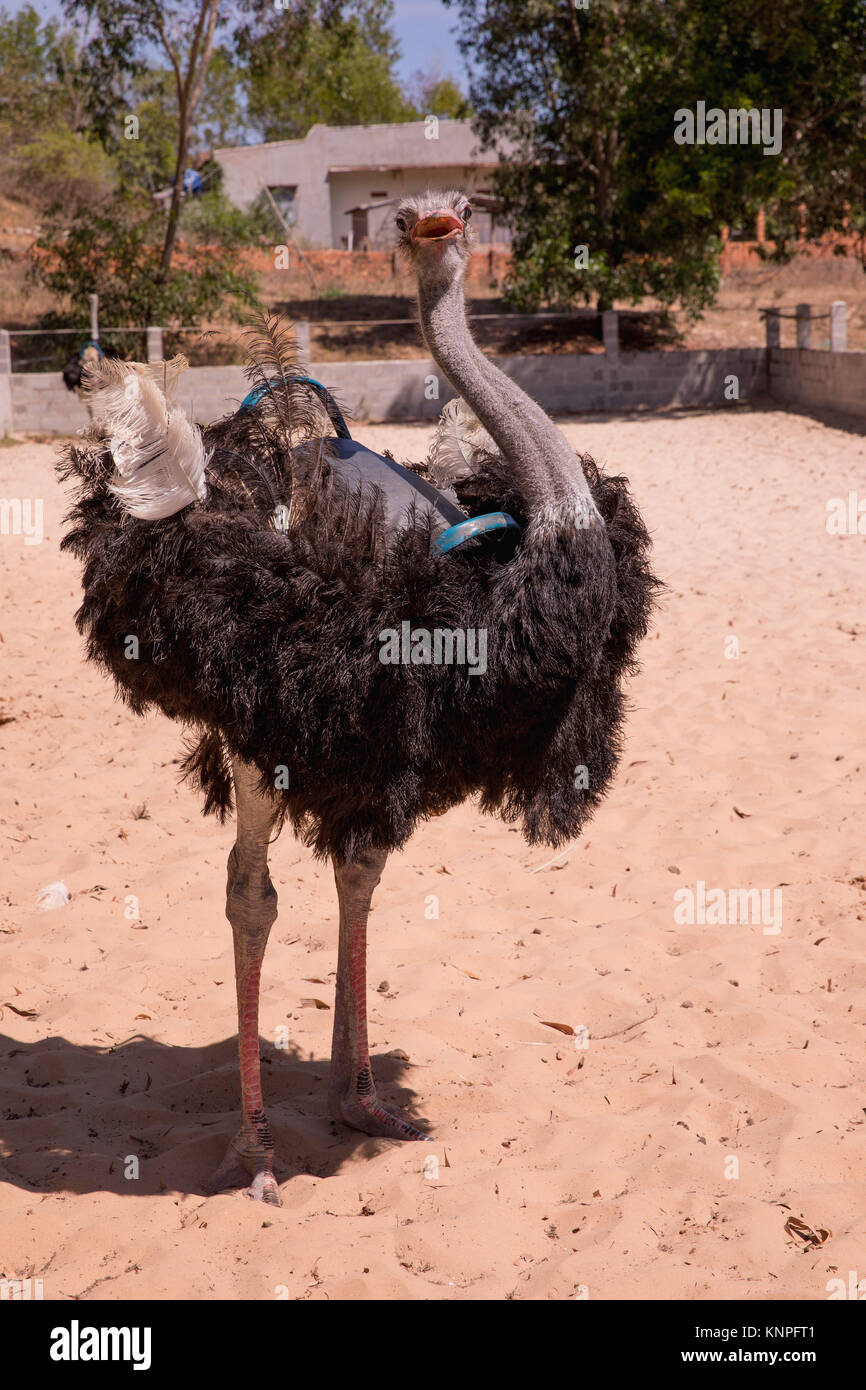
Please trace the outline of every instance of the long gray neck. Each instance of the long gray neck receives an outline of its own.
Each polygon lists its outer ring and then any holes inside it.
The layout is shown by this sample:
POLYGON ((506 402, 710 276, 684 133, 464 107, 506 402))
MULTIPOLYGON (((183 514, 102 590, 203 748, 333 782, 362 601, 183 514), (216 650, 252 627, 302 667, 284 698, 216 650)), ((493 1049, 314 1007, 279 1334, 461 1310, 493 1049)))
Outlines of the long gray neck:
POLYGON ((565 438, 537 403, 481 353, 474 341, 466 318, 462 271, 455 276, 453 265, 447 266, 444 257, 436 268, 424 268, 418 276, 419 308, 422 332, 434 360, 498 445, 526 499, 531 515, 536 522, 572 520, 578 527, 601 521, 579 463, 565 438))

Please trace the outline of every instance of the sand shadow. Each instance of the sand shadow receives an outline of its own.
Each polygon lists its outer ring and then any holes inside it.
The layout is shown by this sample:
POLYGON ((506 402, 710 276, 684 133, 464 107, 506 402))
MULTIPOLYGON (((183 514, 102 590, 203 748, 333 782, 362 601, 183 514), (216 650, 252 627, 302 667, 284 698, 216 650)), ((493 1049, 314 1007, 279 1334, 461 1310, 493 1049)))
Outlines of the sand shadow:
MULTIPOLYGON (((0 1096, 0 1179, 37 1193, 111 1192, 125 1196, 183 1193, 209 1195, 208 1184, 238 1125, 239 1089, 235 1038, 196 1047, 168 1046, 139 1034, 111 1048, 78 1045, 56 1036, 30 1044, 0 1034, 0 1054, 5 1061, 0 1096)), ((390 1142, 369 1137, 331 1120, 326 1102, 330 1060, 303 1053, 295 1045, 283 1050, 260 1038, 264 1096, 275 1141, 277 1182, 305 1173, 320 1177, 332 1175, 361 1148, 373 1154, 390 1142)), ((372 1057, 380 1097, 424 1128, 424 1118, 413 1113, 415 1091, 400 1083, 412 1064, 388 1053, 372 1057)))
POLYGON ((768 397, 769 407, 775 410, 810 419, 827 427, 859 436, 866 436, 866 418, 830 407, 811 406, 804 403, 795 403, 768 397))

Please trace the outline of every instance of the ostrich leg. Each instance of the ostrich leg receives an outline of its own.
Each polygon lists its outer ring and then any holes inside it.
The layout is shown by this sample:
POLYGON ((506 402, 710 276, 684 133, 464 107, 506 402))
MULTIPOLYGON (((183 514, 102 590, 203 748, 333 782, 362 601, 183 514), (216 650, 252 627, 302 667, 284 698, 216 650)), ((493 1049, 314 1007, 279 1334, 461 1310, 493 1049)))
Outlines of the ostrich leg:
POLYGON ((352 862, 333 860, 339 903, 339 942, 330 1088, 331 1113, 352 1127, 374 1136, 408 1140, 424 1140, 430 1137, 411 1124, 386 1110, 380 1103, 376 1094, 369 1056, 366 1011, 366 946, 367 924, 373 892, 379 881, 387 856, 386 852, 374 850, 362 854, 352 862))
POLYGON ((242 1109, 241 1125, 213 1182, 216 1188, 228 1186, 235 1173, 245 1168, 253 1180, 245 1195, 275 1205, 281 1205, 273 1168, 273 1141, 263 1106, 261 1086, 258 1015, 260 972, 270 929, 277 916, 277 896, 270 879, 267 860, 271 834, 278 812, 275 800, 258 792, 260 775, 254 767, 235 758, 232 763, 237 809, 237 835, 228 862, 226 914, 233 930, 238 1012, 238 1037, 242 1109))

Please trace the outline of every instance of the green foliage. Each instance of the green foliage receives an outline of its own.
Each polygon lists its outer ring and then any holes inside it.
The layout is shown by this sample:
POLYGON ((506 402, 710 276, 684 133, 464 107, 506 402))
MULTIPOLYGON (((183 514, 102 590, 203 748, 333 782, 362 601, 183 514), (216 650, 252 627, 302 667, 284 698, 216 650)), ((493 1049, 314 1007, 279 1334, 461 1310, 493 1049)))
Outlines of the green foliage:
POLYGON ((81 200, 102 198, 116 184, 116 172, 109 156, 86 128, 87 92, 77 68, 75 44, 70 36, 62 34, 55 22, 44 23, 31 5, 12 16, 0 8, 0 187, 39 209, 52 204, 69 208, 81 200))
POLYGON ((248 224, 253 236, 280 244, 284 243, 285 235, 285 229, 277 217, 263 189, 258 195, 247 211, 248 224))
POLYGON ((424 108, 422 114, 433 114, 443 118, 465 119, 472 114, 472 107, 453 77, 447 76, 439 79, 426 87, 422 94, 423 101, 419 104, 424 108))
POLYGON ((174 176, 178 127, 176 94, 173 75, 165 70, 155 70, 131 79, 125 102, 115 112, 110 124, 103 134, 104 141, 114 154, 122 187, 133 195, 144 189, 155 192, 166 187, 174 176), (131 115, 137 119, 137 135, 129 120, 131 115))
POLYGON ((193 125, 211 65, 218 31, 227 23, 227 10, 220 0, 142 0, 133 6, 129 0, 63 0, 65 15, 93 26, 87 45, 86 69, 93 82, 92 116, 106 144, 117 138, 99 82, 104 79, 106 90, 114 94, 119 84, 140 77, 146 69, 150 48, 159 44, 165 56, 173 79, 176 108, 176 135, 173 182, 158 275, 167 284, 177 243, 193 125))
POLYGON ((213 187, 199 196, 184 201, 181 219, 182 234, 189 242, 208 245, 218 245, 230 249, 254 242, 260 234, 256 220, 229 201, 219 187, 213 187))
POLYGON ((4 186, 35 204, 45 230, 31 253, 31 275, 82 315, 89 291, 98 291, 105 321, 116 323, 192 323, 221 311, 237 316, 241 302, 255 296, 255 278, 237 264, 237 251, 255 236, 248 219, 223 198, 217 165, 205 166, 205 196, 183 201, 172 217, 153 202, 152 193, 170 187, 180 160, 186 168, 188 138, 223 137, 238 119, 237 77, 228 55, 199 44, 196 74, 179 85, 175 64, 182 68, 194 45, 197 23, 213 10, 204 0, 141 0, 63 0, 66 17, 84 27, 62 30, 56 22, 44 23, 31 6, 12 17, 0 9, 0 176, 4 186), (152 67, 157 42, 163 46, 167 67, 152 67), (182 240, 173 265, 176 225, 182 240))
POLYGON ((45 24, 33 6, 28 5, 13 16, 0 6, 0 127, 6 135, 27 139, 30 134, 67 115, 68 97, 56 74, 58 27, 53 23, 45 24))
POLYGON ((116 143, 119 113, 130 109, 132 80, 144 76, 148 69, 146 46, 153 46, 159 41, 154 22, 155 8, 151 0, 134 5, 125 0, 62 0, 63 13, 70 28, 68 32, 76 37, 78 50, 77 67, 80 81, 88 90, 87 119, 92 132, 111 150, 116 143))
POLYGON ((739 207, 751 214, 758 204, 764 204, 777 246, 776 259, 788 259, 803 228, 811 239, 852 229, 861 236, 860 255, 866 265, 863 239, 866 221, 866 0, 785 0, 784 4, 766 4, 761 0, 721 0, 714 15, 705 0, 702 6, 702 42, 696 45, 695 78, 718 105, 782 108, 784 119, 783 156, 763 159, 751 178, 734 185, 727 206, 733 220, 739 207), (715 92, 738 95, 742 100, 715 101, 715 92))
POLYGON ((28 143, 15 146, 10 158, 12 182, 20 195, 42 207, 50 206, 67 212, 83 201, 98 202, 108 195, 116 183, 116 173, 113 162, 99 143, 85 134, 60 126, 51 125, 33 135, 28 143))
POLYGON ((286 11, 276 11, 270 0, 251 0, 246 21, 234 36, 250 120, 265 141, 303 137, 314 124, 344 125, 393 122, 414 118, 416 113, 399 88, 392 72, 398 47, 390 27, 393 10, 392 0, 349 0, 338 6, 323 0, 305 0, 286 11))
POLYGON ((407 90, 407 99, 419 119, 431 113, 440 118, 467 119, 473 114, 471 105, 455 80, 449 75, 443 75, 436 64, 426 71, 419 70, 411 77, 407 90))
POLYGON ((798 202, 808 205, 810 235, 840 224, 850 198, 852 220, 861 215, 864 184, 864 57, 866 53, 866 0, 790 0, 775 6, 754 0, 589 0, 585 9, 563 0, 444 0, 460 11, 461 48, 472 60, 475 75, 470 91, 482 140, 506 155, 495 179, 514 233, 515 259, 509 286, 511 300, 522 306, 596 299, 603 308, 616 298, 635 302, 647 293, 696 315, 712 300, 717 282, 718 235, 724 223, 753 220, 759 206, 766 206, 788 239, 796 227, 798 202), (767 157, 759 145, 676 144, 673 137, 677 109, 694 109, 697 101, 721 108, 782 108, 785 120, 783 154, 767 157), (575 247, 588 246, 589 267, 575 269, 575 247))
POLYGON ((241 98, 242 88, 242 74, 235 64, 233 55, 226 47, 215 49, 209 66, 201 100, 193 121, 193 134, 196 141, 207 149, 241 142, 246 120, 241 98))
POLYGON ((31 253, 31 276, 69 303, 72 316, 80 319, 90 291, 100 294, 100 312, 106 322, 117 326, 194 325, 218 313, 240 321, 256 297, 256 279, 238 264, 237 244, 227 232, 209 242, 182 242, 175 262, 167 275, 159 273, 165 213, 155 214, 151 200, 117 196, 98 205, 82 204, 72 217, 51 218, 31 253))

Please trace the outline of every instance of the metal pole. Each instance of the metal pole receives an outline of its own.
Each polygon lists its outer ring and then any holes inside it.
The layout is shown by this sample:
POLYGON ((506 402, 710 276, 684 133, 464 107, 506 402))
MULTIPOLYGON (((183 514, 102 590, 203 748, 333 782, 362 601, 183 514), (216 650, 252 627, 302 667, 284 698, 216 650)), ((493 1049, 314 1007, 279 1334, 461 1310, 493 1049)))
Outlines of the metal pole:
POLYGON ((91 339, 95 342, 99 342, 99 321, 98 312, 99 296, 95 293, 89 294, 90 308, 90 333, 91 339))

